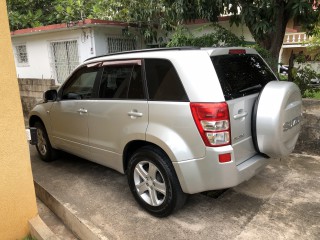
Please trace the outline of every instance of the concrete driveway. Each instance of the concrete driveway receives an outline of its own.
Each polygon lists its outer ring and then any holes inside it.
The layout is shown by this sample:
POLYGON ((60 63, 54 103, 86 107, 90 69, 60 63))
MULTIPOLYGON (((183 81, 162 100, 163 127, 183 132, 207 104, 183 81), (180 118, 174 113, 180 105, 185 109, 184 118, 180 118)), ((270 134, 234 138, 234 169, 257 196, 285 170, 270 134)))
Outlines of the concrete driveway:
POLYGON ((223 192, 213 192, 191 195, 183 209, 168 218, 158 219, 149 215, 140 208, 133 198, 128 187, 126 177, 112 170, 65 153, 61 158, 51 163, 42 162, 38 157, 34 147, 31 147, 32 168, 38 196, 61 217, 64 222, 83 239, 246 239, 320 239, 320 157, 296 154, 284 159, 271 160, 267 168, 249 181, 223 192), (82 231, 90 231, 83 235, 82 231))

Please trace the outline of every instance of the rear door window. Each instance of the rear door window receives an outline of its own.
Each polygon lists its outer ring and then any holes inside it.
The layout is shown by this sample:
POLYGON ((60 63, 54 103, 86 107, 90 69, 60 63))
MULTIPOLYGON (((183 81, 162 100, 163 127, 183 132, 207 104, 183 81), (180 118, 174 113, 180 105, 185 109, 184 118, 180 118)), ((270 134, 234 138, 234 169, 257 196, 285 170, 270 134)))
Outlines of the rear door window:
POLYGON ((263 87, 269 82, 277 79, 270 69, 265 63, 258 55, 254 54, 245 54, 241 55, 237 54, 232 54, 228 55, 220 55, 211 57, 214 66, 220 82, 226 100, 228 100, 244 96, 255 93, 260 92, 263 87))
POLYGON ((145 99, 142 75, 141 72, 141 65, 133 64, 127 64, 122 65, 120 64, 114 65, 105 66, 102 75, 101 82, 100 86, 99 97, 105 99, 145 99))

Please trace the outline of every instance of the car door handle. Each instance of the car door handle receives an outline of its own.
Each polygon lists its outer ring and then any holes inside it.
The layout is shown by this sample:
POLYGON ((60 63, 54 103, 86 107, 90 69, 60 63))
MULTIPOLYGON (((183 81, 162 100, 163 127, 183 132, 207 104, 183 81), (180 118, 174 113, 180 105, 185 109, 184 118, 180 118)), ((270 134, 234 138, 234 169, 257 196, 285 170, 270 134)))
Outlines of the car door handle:
POLYGON ((89 111, 86 109, 81 108, 76 111, 81 114, 86 113, 89 111))
POLYGON ((234 115, 233 117, 235 120, 240 119, 247 116, 248 114, 248 112, 244 111, 243 111, 239 112, 239 113, 234 115))
POLYGON ((144 114, 135 110, 131 110, 133 111, 128 112, 128 116, 133 117, 142 117, 143 115, 144 114))

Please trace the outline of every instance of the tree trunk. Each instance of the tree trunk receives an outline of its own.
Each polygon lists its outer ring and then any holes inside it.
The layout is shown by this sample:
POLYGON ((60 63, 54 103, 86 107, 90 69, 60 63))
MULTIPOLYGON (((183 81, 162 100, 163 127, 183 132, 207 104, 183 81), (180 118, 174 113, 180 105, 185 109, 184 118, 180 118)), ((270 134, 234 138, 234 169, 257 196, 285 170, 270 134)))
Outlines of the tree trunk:
POLYGON ((291 54, 289 59, 288 74, 288 81, 289 81, 293 82, 293 77, 292 70, 294 66, 294 64, 295 54, 293 54, 293 50, 292 49, 291 54))
POLYGON ((285 9, 286 5, 282 0, 279 5, 279 9, 275 27, 275 33, 271 34, 270 39, 271 37, 271 46, 269 50, 272 56, 276 62, 276 65, 278 65, 279 59, 279 55, 283 42, 284 37, 285 35, 287 23, 288 23, 289 19, 288 15, 285 9))
POLYGON ((272 62, 274 62, 271 67, 276 73, 278 70, 279 54, 282 46, 287 24, 289 20, 289 15, 287 11, 286 10, 286 5, 285 1, 278 0, 278 9, 277 14, 274 31, 271 32, 262 37, 260 36, 259 35, 259 39, 255 39, 258 44, 269 51, 272 57, 272 62))

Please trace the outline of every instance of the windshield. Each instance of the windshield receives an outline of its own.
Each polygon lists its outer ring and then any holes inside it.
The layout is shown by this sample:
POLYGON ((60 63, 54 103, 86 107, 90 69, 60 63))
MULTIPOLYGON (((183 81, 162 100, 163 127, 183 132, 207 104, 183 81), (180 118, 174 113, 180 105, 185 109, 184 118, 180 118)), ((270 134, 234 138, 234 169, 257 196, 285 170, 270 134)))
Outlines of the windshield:
POLYGON ((226 100, 228 100, 240 97, 259 92, 268 82, 276 80, 275 76, 269 68, 259 56, 255 54, 245 54, 241 55, 237 54, 231 54, 227 55, 220 55, 211 57, 211 59, 216 71, 226 100))

